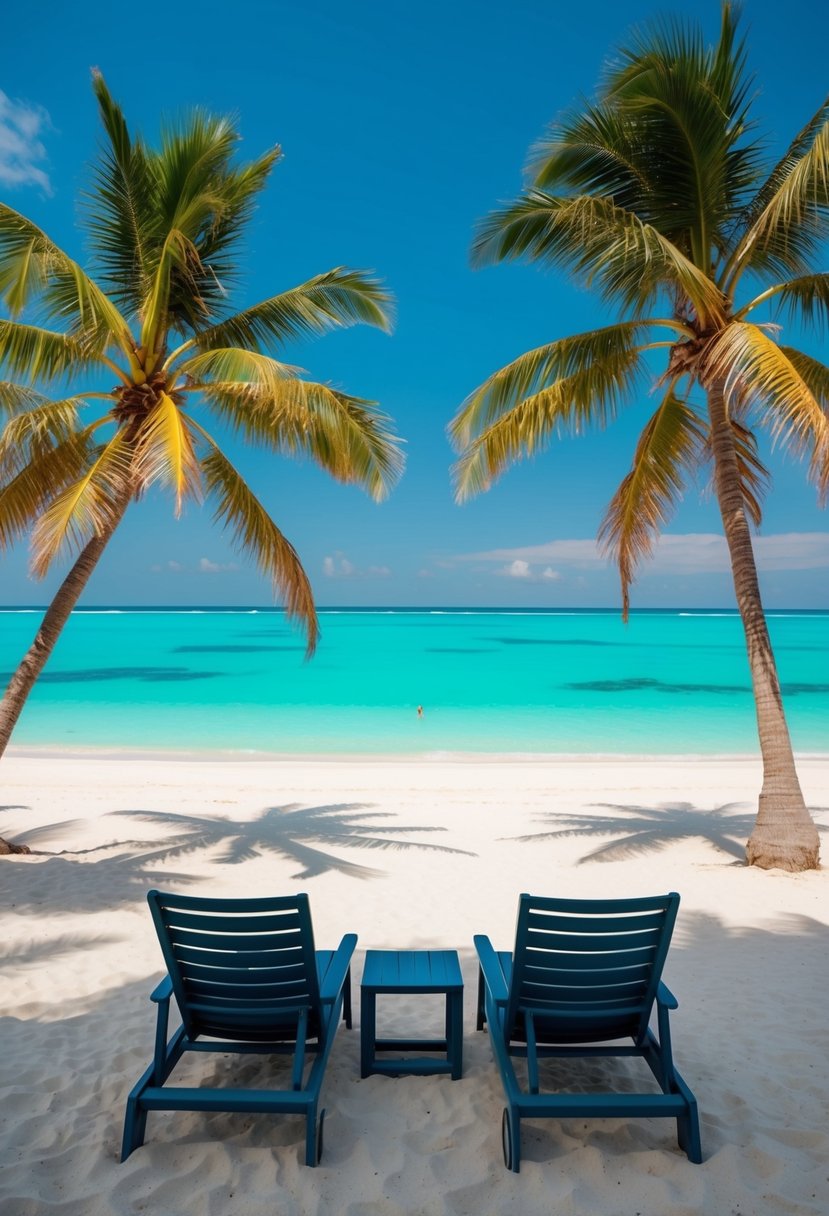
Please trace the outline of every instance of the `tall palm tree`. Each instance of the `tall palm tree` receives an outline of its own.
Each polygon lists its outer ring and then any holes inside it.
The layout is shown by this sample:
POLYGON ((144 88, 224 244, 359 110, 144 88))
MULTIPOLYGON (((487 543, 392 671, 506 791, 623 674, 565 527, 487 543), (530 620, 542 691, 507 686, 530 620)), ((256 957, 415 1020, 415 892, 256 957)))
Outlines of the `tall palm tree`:
POLYGON ((389 419, 372 403, 306 379, 276 356, 284 342, 361 322, 389 328, 391 298, 372 275, 339 267, 236 313, 228 309, 228 295, 237 280, 239 241, 280 151, 277 147, 251 163, 236 163, 237 134, 230 122, 198 113, 164 132, 158 149, 130 136, 122 113, 97 73, 93 84, 106 137, 84 205, 92 253, 93 278, 23 215, 0 203, 0 295, 8 315, 0 320, 0 365, 11 379, 0 382, 0 412, 9 415, 0 438, 0 549, 31 531, 33 572, 40 577, 66 550, 79 553, 0 703, 0 755, 61 630, 128 506, 156 483, 170 488, 178 514, 185 499, 211 498, 217 519, 271 580, 289 615, 303 623, 310 654, 319 634, 311 588, 298 556, 208 429, 211 418, 252 444, 274 453, 307 454, 339 481, 357 483, 379 500, 401 472, 403 458, 389 419), (86 378, 84 391, 48 393, 86 378), (93 420, 86 412, 93 401, 103 405, 93 420), (102 374, 117 382, 113 389, 100 388, 102 374), (34 320, 18 319, 25 308, 34 320))
POLYGON ((598 537, 619 565, 625 618, 636 566, 649 553, 691 475, 710 462, 748 648, 764 770, 757 820, 747 846, 748 863, 799 870, 818 865, 818 836, 800 790, 757 578, 749 523, 759 525, 767 472, 758 453, 757 426, 797 454, 809 454, 809 471, 822 496, 829 487, 829 367, 777 339, 778 326, 754 318, 762 305, 773 305, 810 323, 822 324, 829 314, 829 275, 819 268, 829 227, 829 100, 820 107, 776 164, 769 164, 750 122, 750 84, 733 5, 725 3, 718 42, 708 49, 700 33, 675 23, 653 27, 622 49, 609 67, 594 104, 585 104, 553 126, 531 156, 529 187, 517 200, 487 217, 473 243, 477 264, 519 258, 565 269, 598 292, 625 317, 607 328, 563 338, 523 355, 488 378, 465 402, 449 428, 461 455, 455 470, 459 500, 488 488, 509 464, 539 449, 558 432, 579 433, 591 424, 608 424, 647 379, 656 380, 660 398, 638 441, 631 467, 608 506, 598 537), (652 352, 664 353, 660 375, 654 377, 652 352))

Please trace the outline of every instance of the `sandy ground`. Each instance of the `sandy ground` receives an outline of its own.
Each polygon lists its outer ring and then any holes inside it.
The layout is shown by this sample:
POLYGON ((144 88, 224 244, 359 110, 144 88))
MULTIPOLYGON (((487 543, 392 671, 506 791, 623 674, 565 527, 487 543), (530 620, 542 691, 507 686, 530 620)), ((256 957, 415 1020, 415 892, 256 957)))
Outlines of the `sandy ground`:
MULTIPOLYGON (((165 1216, 273 1216, 521 1213, 563 1216, 765 1216, 825 1214, 829 1205, 829 869, 797 876, 747 869, 740 861, 760 782, 759 764, 746 760, 214 761, 13 756, 2 762, 0 833, 30 843, 31 857, 0 860, 4 948, 0 1017, 0 1209, 4 1216, 103 1216, 150 1212, 165 1216), (295 1117, 151 1113, 146 1145, 121 1166, 118 1159, 126 1094, 151 1057, 155 1013, 147 996, 164 969, 144 897, 149 887, 219 896, 310 892, 318 946, 334 946, 345 930, 359 933, 355 983, 366 947, 457 947, 466 980, 464 1079, 359 1077, 359 1029, 340 1032, 335 1043, 323 1093, 327 1113, 325 1157, 317 1170, 303 1166, 303 1124, 295 1117), (675 1060, 700 1102, 704 1165, 692 1166, 676 1146, 674 1125, 668 1120, 540 1121, 523 1124, 521 1174, 503 1169, 500 1141, 501 1090, 487 1037, 474 1031, 474 933, 488 932, 499 949, 511 947, 518 892, 590 897, 656 893, 679 890, 683 901, 665 976, 681 1003, 673 1019, 675 1060)), ((267 1085, 271 1061, 198 1056, 188 1060, 181 1078, 267 1085)), ((431 998, 408 998, 380 1006, 385 1028, 434 1035, 440 1010, 431 998)), ((804 790, 821 828, 829 826, 829 758, 801 761, 804 790)), ((590 1062, 562 1080, 607 1086, 606 1067, 629 1085, 627 1066, 590 1062)))

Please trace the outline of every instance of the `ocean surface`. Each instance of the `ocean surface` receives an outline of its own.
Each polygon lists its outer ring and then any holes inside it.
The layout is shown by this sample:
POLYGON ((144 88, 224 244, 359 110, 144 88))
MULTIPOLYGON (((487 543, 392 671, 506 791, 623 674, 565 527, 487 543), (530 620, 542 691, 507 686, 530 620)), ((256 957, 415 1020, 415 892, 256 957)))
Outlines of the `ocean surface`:
MULTIPOLYGON (((314 660, 305 662, 303 640, 278 611, 244 609, 86 609, 74 613, 19 722, 13 743, 57 748, 300 754, 525 753, 754 754, 757 747, 753 702, 740 620, 735 612, 641 611, 624 626, 617 611, 380 610, 321 610, 322 639, 314 660)), ((829 612, 770 612, 769 618, 794 745, 799 752, 829 752, 829 612)), ((0 609, 0 671, 4 683, 28 646, 39 623, 39 610, 0 609)))

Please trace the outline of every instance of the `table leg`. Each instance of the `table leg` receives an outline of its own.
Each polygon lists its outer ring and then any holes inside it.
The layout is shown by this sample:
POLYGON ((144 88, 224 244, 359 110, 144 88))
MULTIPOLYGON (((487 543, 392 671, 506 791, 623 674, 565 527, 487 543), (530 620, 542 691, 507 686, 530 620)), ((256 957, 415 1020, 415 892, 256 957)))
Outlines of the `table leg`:
POLYGON ((458 991, 447 994, 447 1036, 448 1058, 451 1065, 451 1076, 453 1080, 460 1079, 462 1075, 463 1039, 463 991, 458 991))
POLYGON ((361 1078, 366 1078, 372 1073, 375 1057, 376 1029, 376 994, 373 990, 361 989, 361 1021, 360 1032, 361 1054, 361 1078))

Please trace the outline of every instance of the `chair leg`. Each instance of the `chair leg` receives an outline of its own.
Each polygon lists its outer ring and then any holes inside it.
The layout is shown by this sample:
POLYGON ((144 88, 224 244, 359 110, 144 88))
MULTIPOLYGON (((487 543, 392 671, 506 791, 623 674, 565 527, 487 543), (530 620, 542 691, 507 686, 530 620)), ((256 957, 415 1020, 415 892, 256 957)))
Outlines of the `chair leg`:
POLYGON ((485 991, 483 971, 479 967, 478 978, 476 1018, 476 1029, 481 1032, 485 1026, 485 991))
POLYGON ((683 1149, 691 1162, 698 1164, 702 1162, 701 1140, 700 1135, 698 1112, 696 1101, 692 1098, 688 1103, 687 1115, 677 1117, 677 1137, 679 1146, 683 1149))
POLYGON ((318 1117, 315 1107, 309 1109, 306 1119, 306 1151, 305 1162, 307 1166, 314 1167, 319 1164, 323 1150, 323 1133, 325 1114, 325 1109, 320 1110, 318 1117))
POLYGON ((133 1151, 144 1144, 147 1116, 147 1111, 141 1108, 138 1096, 130 1095, 127 1104, 122 1144, 121 1162, 126 1161, 133 1151))

